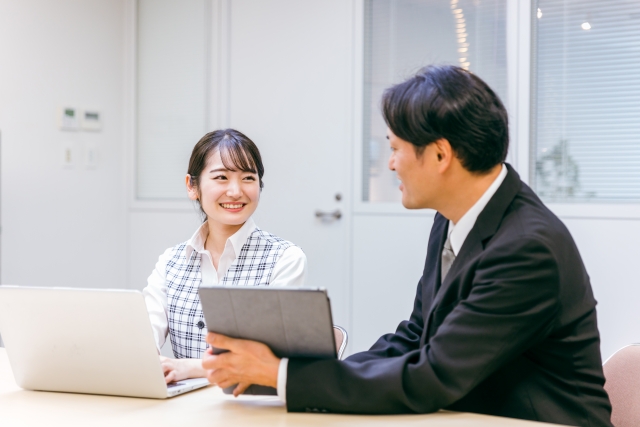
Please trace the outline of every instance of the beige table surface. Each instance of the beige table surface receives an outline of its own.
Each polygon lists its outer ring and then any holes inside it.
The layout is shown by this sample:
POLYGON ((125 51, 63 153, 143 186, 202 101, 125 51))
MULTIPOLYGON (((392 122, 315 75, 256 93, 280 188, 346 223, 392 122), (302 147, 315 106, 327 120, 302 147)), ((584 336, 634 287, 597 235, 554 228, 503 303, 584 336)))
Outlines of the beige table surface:
POLYGON ((323 414, 287 413, 285 407, 276 397, 241 397, 236 399, 223 394, 220 389, 211 386, 166 400, 30 391, 23 390, 16 385, 5 350, 0 347, 0 427, 27 426, 40 426, 44 427, 107 426, 125 427, 129 426, 178 427, 220 426, 229 427, 260 426, 391 426, 496 427, 507 426, 522 427, 551 426, 551 424, 536 423, 504 418, 465 413, 442 412, 424 415, 366 416, 323 414))

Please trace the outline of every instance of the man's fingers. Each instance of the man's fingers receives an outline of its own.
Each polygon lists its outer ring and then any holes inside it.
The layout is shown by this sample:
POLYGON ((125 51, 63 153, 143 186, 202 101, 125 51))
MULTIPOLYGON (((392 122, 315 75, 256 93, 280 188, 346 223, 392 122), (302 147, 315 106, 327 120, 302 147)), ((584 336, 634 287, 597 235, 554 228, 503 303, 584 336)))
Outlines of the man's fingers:
POLYGON ((226 379, 217 383, 218 387, 219 387, 222 389, 232 386, 237 384, 239 382, 236 380, 226 379))
POLYGON ((229 367, 229 359, 235 356, 233 355, 235 354, 228 352, 217 355, 211 355, 213 356, 204 355, 202 361, 202 365, 203 369, 208 370, 215 370, 229 367))
POLYGON ((202 364, 203 369, 208 370, 213 370, 226 369, 233 373, 237 373, 242 366, 242 364, 238 364, 238 360, 243 360, 243 356, 229 351, 229 352, 222 353, 217 355, 203 355, 202 364))
POLYGON ((234 397, 236 397, 243 393, 248 389, 251 384, 245 383, 239 383, 236 387, 233 392, 234 397))
MULTIPOLYGON (((212 345, 212 343, 216 334, 209 332, 206 337, 205 339, 208 344, 212 345)), ((208 348, 207 352, 209 350, 208 348)))
POLYGON ((218 386, 224 388, 230 385, 237 383, 237 381, 231 381, 228 373, 222 370, 216 370, 208 372, 207 378, 210 383, 218 386))
POLYGON ((209 332, 207 335, 206 341, 213 347, 220 349, 224 349, 228 350, 232 352, 236 352, 241 348, 243 340, 236 339, 225 336, 226 335, 216 334, 209 332))
MULTIPOLYGON (((239 354, 243 354, 248 353, 253 356, 258 356, 260 357, 273 354, 269 347, 262 343, 254 341, 231 338, 227 336, 215 333, 209 332, 206 338, 207 343, 213 347, 219 349, 227 350, 232 353, 239 354)), ((207 349, 206 354, 213 354, 212 349, 207 349)))
POLYGON ((208 351, 203 355, 202 367, 210 372, 206 376, 211 384, 217 384, 222 387, 242 382, 243 386, 237 389, 236 395, 243 393, 251 383, 276 387, 278 370, 280 361, 265 344, 247 340, 235 339, 219 334, 209 333, 206 340, 212 347, 229 350, 223 353, 215 355, 208 351))
POLYGON ((167 384, 174 381, 176 376, 175 371, 171 370, 168 374, 165 374, 165 380, 167 384))
POLYGON ((211 371, 207 371, 207 375, 206 377, 210 384, 214 385, 218 385, 217 384, 215 381, 215 371, 213 370, 209 370, 211 371))
POLYGON ((209 353, 205 353, 203 356, 201 364, 202 364, 203 369, 207 370, 208 369, 216 369, 216 366, 213 366, 216 364, 216 360, 218 356, 209 353))

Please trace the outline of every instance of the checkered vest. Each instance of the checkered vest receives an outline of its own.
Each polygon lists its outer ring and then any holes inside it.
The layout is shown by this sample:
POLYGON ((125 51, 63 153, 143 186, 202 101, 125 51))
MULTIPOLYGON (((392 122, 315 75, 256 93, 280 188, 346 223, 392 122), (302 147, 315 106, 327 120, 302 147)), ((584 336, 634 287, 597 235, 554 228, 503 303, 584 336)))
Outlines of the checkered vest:
MULTIPOLYGON (((171 258, 166 268, 169 334, 175 358, 201 358, 207 347, 205 340, 206 328, 198 291, 202 282, 201 269, 201 254, 193 250, 187 259, 186 242, 173 247, 171 258)), ((284 251, 293 244, 276 236, 256 228, 242 247, 239 255, 233 262, 219 284, 226 286, 268 286, 276 263, 284 251)))

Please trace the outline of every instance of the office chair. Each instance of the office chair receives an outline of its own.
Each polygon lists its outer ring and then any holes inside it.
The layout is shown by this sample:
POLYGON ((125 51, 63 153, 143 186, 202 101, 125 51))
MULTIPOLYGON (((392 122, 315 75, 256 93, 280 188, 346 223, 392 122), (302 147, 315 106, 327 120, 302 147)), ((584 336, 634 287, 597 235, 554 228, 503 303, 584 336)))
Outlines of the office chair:
POLYGON ((604 376, 606 381, 604 387, 609 395, 612 406, 612 415, 611 420, 613 425, 617 427, 633 427, 640 426, 640 344, 631 344, 620 349, 609 358, 603 365, 604 376))
POLYGON ((337 325, 333 325, 336 343, 337 355, 338 360, 341 360, 348 341, 348 335, 345 329, 337 325))

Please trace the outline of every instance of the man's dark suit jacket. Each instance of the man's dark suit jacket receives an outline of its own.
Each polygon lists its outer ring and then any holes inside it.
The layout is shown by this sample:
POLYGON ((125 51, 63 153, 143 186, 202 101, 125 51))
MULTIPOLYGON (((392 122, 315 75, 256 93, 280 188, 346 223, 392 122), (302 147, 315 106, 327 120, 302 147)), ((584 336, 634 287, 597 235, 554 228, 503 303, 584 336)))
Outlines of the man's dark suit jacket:
POLYGON ((297 359, 288 360, 287 410, 370 414, 425 413, 446 409, 581 426, 610 426, 610 402, 605 392, 594 298, 587 273, 572 237, 561 221, 551 213, 508 164, 508 175, 481 213, 465 241, 444 282, 440 285, 441 254, 449 221, 437 213, 429 239, 425 269, 418 285, 413 311, 409 320, 401 323, 394 334, 383 335, 369 351, 355 354, 344 361, 297 359))

